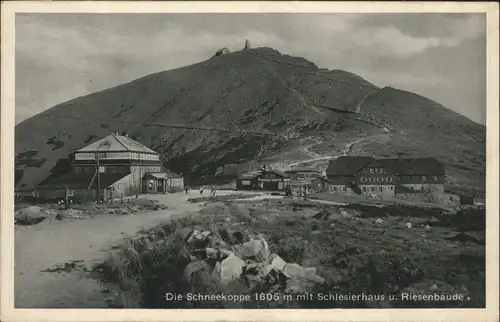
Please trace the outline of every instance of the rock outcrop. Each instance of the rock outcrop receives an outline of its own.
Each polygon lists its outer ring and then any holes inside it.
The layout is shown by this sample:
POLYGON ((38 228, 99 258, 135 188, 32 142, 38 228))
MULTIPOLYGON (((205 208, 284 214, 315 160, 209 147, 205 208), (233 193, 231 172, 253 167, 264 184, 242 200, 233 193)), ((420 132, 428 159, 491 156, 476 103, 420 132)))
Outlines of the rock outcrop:
POLYGON ((31 225, 39 223, 47 218, 47 213, 42 210, 42 208, 35 206, 31 206, 26 208, 20 209, 15 212, 15 221, 17 224, 26 225, 31 225))
MULTIPOLYGON (((288 263, 275 253, 270 253, 269 246, 266 240, 260 235, 250 238, 230 238, 231 241, 240 241, 234 244, 227 243, 215 232, 193 229, 189 231, 185 228, 175 233, 185 242, 189 254, 185 257, 191 260, 184 269, 184 280, 198 291, 212 289, 215 284, 220 292, 230 292, 236 289, 240 292, 250 292, 256 290, 277 289, 289 293, 299 293, 310 292, 315 285, 325 283, 325 279, 318 275, 315 267, 303 267, 295 263, 288 263), (191 277, 198 276, 196 280, 191 277)), ((233 232, 231 237, 239 233, 233 232)))
POLYGON ((212 57, 212 58, 220 56, 227 54, 231 52, 227 47, 223 47, 225 48, 222 48, 215 52, 215 53, 212 57))

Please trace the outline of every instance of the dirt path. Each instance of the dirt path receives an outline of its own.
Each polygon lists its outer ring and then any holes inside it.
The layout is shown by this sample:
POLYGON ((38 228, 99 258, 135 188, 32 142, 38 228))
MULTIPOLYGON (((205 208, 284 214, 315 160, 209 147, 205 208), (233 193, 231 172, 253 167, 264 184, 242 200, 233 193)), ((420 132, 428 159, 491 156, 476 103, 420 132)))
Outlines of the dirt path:
MULTIPOLYGON (((153 212, 122 216, 105 215, 91 219, 43 222, 38 225, 15 227, 15 308, 106 308, 107 304, 99 282, 93 280, 85 270, 90 270, 93 264, 104 259, 111 247, 120 243, 126 237, 135 235, 138 231, 144 228, 150 228, 160 223, 180 216, 188 212, 197 210, 201 205, 186 201, 190 197, 198 197, 200 192, 192 191, 190 195, 180 194, 149 196, 149 198, 158 200, 170 208, 165 211, 153 212), (76 261, 75 268, 68 272, 41 272, 72 261, 76 261)), ((234 193, 230 191, 219 191, 218 195, 234 193)))

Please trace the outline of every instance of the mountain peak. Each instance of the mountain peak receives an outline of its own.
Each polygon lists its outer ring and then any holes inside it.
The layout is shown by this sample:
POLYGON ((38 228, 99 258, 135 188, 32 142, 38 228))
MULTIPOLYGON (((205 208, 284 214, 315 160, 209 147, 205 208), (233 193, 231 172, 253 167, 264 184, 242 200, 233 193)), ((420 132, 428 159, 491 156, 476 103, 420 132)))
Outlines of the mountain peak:
POLYGON ((287 55, 269 47, 251 47, 248 41, 245 45, 233 51, 226 47, 217 50, 213 58, 192 65, 148 75, 128 83, 63 103, 23 122, 16 126, 16 165, 19 170, 16 182, 18 188, 34 188, 49 175, 57 175, 69 154, 95 139, 104 137, 113 132, 128 132, 137 141, 160 153, 167 166, 176 172, 189 173, 194 178, 215 175, 220 167, 239 165, 248 170, 247 162, 278 158, 282 163, 298 161, 285 159, 287 155, 297 155, 305 136, 323 145, 321 152, 327 156, 344 149, 343 142, 363 141, 362 150, 368 153, 393 155, 393 151, 401 150, 420 155, 433 151, 449 165, 462 158, 466 163, 457 165, 458 172, 451 171, 451 177, 460 184, 476 185, 477 175, 459 169, 478 169, 484 165, 484 150, 476 143, 484 141, 484 130, 430 100, 388 87, 381 89, 353 73, 341 70, 320 69, 312 62, 304 58, 287 55), (384 132, 381 123, 396 131, 384 132), (273 133, 267 136, 255 133, 273 133))

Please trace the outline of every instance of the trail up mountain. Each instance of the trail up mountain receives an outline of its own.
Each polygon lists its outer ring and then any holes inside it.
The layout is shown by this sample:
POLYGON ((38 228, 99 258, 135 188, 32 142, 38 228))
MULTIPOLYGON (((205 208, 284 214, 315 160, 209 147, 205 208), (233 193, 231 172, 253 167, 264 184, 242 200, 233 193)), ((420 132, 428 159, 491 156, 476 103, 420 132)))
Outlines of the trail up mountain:
POLYGON ((356 142, 349 150, 354 154, 373 154, 377 156, 393 156, 399 153, 409 156, 436 156, 447 165, 449 187, 453 189, 483 190, 485 168, 485 128, 435 102, 415 94, 388 87, 381 88, 348 71, 320 69, 313 63, 303 58, 284 55, 272 48, 250 48, 249 42, 244 50, 232 52, 223 48, 211 58, 193 65, 149 75, 122 85, 65 102, 32 117, 16 126, 16 187, 20 189, 32 189, 48 177, 57 175, 67 170, 69 153, 113 132, 127 132, 131 137, 161 153, 165 165, 172 170, 183 174, 188 182, 230 179, 248 167, 249 161, 262 162, 272 160, 287 163, 297 149, 303 148, 306 142, 315 142, 305 148, 327 156, 343 149, 346 142, 356 142), (174 129, 152 125, 175 125, 174 129))

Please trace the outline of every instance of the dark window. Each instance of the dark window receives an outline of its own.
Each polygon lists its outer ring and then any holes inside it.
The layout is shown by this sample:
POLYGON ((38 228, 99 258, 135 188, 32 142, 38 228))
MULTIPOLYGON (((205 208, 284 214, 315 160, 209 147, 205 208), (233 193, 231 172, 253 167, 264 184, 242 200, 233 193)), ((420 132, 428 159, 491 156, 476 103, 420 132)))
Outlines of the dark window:
POLYGON ((379 192, 382 192, 382 187, 379 187, 379 192))
POLYGON ((341 189, 345 192, 346 191, 346 187, 344 187, 341 189))

